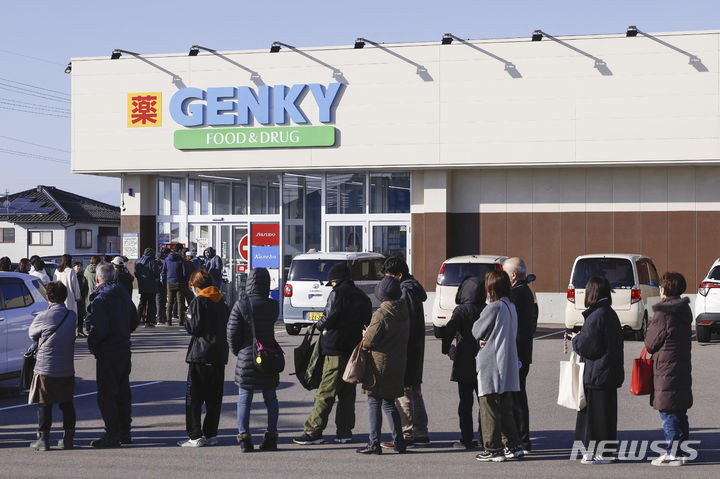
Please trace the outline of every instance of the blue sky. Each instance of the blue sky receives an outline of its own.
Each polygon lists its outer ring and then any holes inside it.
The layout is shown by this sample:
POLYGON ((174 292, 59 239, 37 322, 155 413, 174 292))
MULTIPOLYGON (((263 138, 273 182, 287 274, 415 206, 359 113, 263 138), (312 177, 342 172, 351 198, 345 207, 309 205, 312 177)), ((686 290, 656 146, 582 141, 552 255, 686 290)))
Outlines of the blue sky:
POLYGON ((579 0, 433 1, 390 1, 365 0, 360 2, 307 0, 303 2, 282 0, 246 2, 242 1, 135 1, 110 2, 79 0, 64 2, 45 0, 8 2, 3 7, 3 27, 0 34, 0 194, 33 187, 39 184, 52 185, 113 204, 119 204, 119 180, 70 173, 70 121, 66 112, 69 108, 70 76, 63 71, 70 57, 103 56, 118 48, 143 53, 186 52, 191 44, 199 44, 220 50, 268 48, 276 40, 299 47, 351 44, 358 35, 382 42, 408 42, 440 39, 445 32, 472 39, 529 36, 536 27, 554 35, 612 33, 624 32, 629 24, 648 32, 720 29, 720 3, 716 0, 609 0, 593 2, 579 0))

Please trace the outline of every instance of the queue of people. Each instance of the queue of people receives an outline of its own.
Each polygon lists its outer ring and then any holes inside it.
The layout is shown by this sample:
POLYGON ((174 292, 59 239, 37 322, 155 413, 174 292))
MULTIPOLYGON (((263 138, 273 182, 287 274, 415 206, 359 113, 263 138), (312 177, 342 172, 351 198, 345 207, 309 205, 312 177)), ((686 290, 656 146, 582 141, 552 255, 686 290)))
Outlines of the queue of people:
MULTIPOLYGON (((162 316, 156 309, 159 286, 166 285, 165 320, 170 323, 175 306, 191 339, 187 349, 186 420, 187 438, 177 443, 184 448, 216 445, 223 393, 224 371, 231 350, 236 357, 235 382, 239 392, 237 408, 238 442, 245 453, 255 449, 248 419, 255 391, 262 393, 267 412, 267 423, 259 450, 277 450, 279 407, 277 393, 280 375, 259 369, 255 363, 259 344, 277 345, 273 330, 280 304, 269 297, 270 279, 268 271, 260 267, 249 271, 246 290, 230 310, 226 305, 210 260, 196 270, 177 247, 161 262, 148 247, 135 268, 142 300, 136 309, 122 281, 122 261, 93 261, 85 270, 65 254, 52 282, 46 284, 50 308, 36 317, 30 329, 30 337, 39 343, 35 377, 29 400, 38 403, 38 439, 30 445, 35 450, 48 450, 53 404, 58 403, 63 413, 64 435, 59 447, 72 449, 76 419, 72 400, 74 372, 72 362, 77 323, 88 333, 88 345, 97 362, 98 405, 105 423, 105 434, 90 444, 94 447, 115 447, 132 442, 129 376, 131 368, 130 335, 144 312, 149 321, 162 316), (193 296, 184 315, 182 285, 186 285, 193 296), (78 319, 86 308, 85 321, 78 319)), ((323 317, 319 322, 322 375, 311 412, 294 444, 306 445, 321 444, 332 408, 337 398, 335 443, 351 443, 355 420, 356 385, 342 381, 343 372, 358 342, 367 352, 368 380, 361 385, 368 402, 370 432, 368 444, 356 452, 363 454, 382 454, 384 448, 406 453, 408 446, 421 446, 429 442, 428 421, 421 390, 424 355, 424 290, 400 257, 389 257, 384 264, 384 277, 374 289, 381 306, 373 313, 368 296, 354 284, 349 267, 337 263, 329 272, 330 294, 323 317), (389 422, 393 441, 380 442, 383 411, 389 422)), ((532 451, 526 383, 532 361, 533 338, 537 325, 538 311, 526 279, 527 269, 522 258, 509 258, 500 270, 489 271, 484 277, 470 276, 462 280, 455 299, 457 306, 443 331, 441 351, 452 361, 451 380, 457 383, 460 439, 452 447, 479 451, 476 460, 497 462, 521 458, 532 451), (478 398, 479 414, 473 419, 474 398, 478 398)), ((662 276, 660 301, 655 307, 644 343, 655 359, 652 406, 659 411, 667 444, 666 453, 652 462, 657 465, 682 465, 688 460, 676 447, 689 438, 687 411, 693 404, 690 358, 692 314, 686 298, 680 298, 687 286, 681 274, 669 272, 662 276)), ((587 282, 583 330, 567 336, 585 364, 583 381, 586 404, 577 414, 575 438, 587 448, 596 441, 617 441, 617 390, 625 381, 622 327, 613 309, 610 284, 605 278, 593 277, 587 282)), ((582 464, 608 464, 614 456, 584 455, 582 464)), ((33 258, 29 272, 43 270, 40 258, 33 258)))

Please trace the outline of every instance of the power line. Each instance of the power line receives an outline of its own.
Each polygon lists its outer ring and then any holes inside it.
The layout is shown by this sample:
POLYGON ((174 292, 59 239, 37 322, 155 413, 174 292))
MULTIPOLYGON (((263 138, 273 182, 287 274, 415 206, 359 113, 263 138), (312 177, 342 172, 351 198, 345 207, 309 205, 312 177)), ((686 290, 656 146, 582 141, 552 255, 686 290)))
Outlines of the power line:
POLYGON ((70 113, 70 110, 66 108, 55 107, 34 103, 18 101, 10 99, 0 97, 0 104, 5 104, 25 108, 37 109, 50 111, 58 113, 70 113))
POLYGON ((7 50, 1 49, 0 48, 0 52, 1 52, 21 57, 31 59, 42 62, 57 65, 63 66, 64 64, 37 57, 22 54, 7 50))
POLYGON ((0 77, 0 80, 6 81, 7 82, 14 83, 28 87, 46 91, 54 93, 57 93, 66 96, 70 96, 70 94, 62 91, 54 90, 26 83, 20 82, 5 78, 0 77))
POLYGON ((0 82, 0 88, 6 90, 31 96, 35 96, 41 98, 50 100, 63 102, 70 103, 70 99, 63 98, 53 95, 47 94, 16 86, 0 82))
POLYGON ((1 135, 0 134, 0 138, 1 138, 26 144, 31 145, 58 151, 68 153, 71 151, 63 149, 40 144, 31 142, 24 140, 12 137, 1 135))
POLYGON ((8 153, 14 155, 26 157, 30 158, 60 163, 66 164, 70 164, 70 161, 62 158, 53 157, 20 151, 0 148, 0 153, 8 153))
POLYGON ((23 109, 1 106, 0 105, 0 109, 7 110, 23 112, 36 114, 46 116, 58 117, 63 118, 70 119, 70 115, 60 114, 47 113, 45 112, 27 109, 23 109))

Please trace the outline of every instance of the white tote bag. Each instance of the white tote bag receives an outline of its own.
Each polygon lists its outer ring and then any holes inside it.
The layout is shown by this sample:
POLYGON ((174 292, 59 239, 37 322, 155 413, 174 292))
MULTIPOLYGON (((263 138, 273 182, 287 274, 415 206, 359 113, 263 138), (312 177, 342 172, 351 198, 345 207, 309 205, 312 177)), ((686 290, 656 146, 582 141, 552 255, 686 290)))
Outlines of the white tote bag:
POLYGON ((583 381, 584 368, 585 364, 580 361, 580 357, 572 350, 569 360, 560 362, 559 386, 557 403, 561 406, 578 411, 586 407, 586 403, 583 381))

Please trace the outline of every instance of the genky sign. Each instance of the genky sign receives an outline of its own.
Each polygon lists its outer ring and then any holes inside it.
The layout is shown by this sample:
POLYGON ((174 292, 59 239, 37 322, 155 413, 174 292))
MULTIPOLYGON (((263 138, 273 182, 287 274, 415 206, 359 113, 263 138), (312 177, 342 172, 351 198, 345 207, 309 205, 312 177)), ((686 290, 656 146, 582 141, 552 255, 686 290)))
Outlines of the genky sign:
MULTIPOLYGON (((182 126, 186 127, 250 125, 253 119, 261 125, 283 125, 288 123, 288 118, 297 125, 307 124, 309 120, 299 105, 301 97, 308 88, 318 108, 318 121, 322 123, 332 122, 332 114, 342 88, 342 83, 331 83, 326 87, 320 84, 311 83, 294 85, 259 86, 256 91, 246 86, 209 88, 205 90, 197 88, 184 88, 176 92, 170 100, 169 112, 174 121, 182 126)), ((176 130, 174 134, 174 146, 178 149, 220 149, 331 146, 335 144, 335 127, 330 125, 313 126, 281 126, 176 130)))

